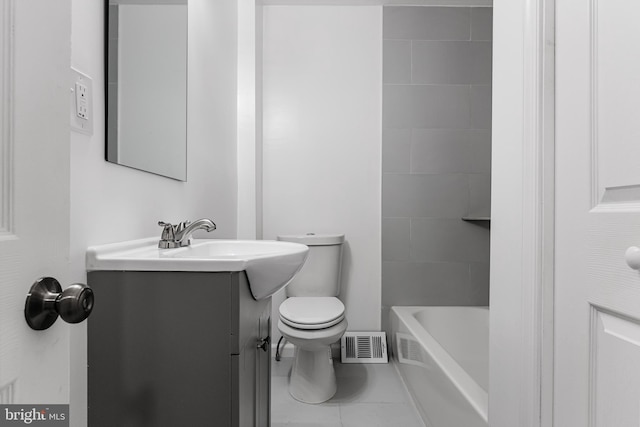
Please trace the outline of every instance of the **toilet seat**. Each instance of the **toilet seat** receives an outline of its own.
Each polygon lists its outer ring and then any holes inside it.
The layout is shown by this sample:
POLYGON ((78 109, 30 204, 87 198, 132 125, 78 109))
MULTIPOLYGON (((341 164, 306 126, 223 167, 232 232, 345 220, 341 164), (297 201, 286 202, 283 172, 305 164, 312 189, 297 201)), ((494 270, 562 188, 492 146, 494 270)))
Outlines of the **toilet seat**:
POLYGON ((293 328, 307 330, 323 329, 331 327, 341 322, 345 317, 344 313, 345 309, 344 305, 338 298, 332 297, 290 297, 281 304, 279 309, 280 319, 283 323, 293 328))

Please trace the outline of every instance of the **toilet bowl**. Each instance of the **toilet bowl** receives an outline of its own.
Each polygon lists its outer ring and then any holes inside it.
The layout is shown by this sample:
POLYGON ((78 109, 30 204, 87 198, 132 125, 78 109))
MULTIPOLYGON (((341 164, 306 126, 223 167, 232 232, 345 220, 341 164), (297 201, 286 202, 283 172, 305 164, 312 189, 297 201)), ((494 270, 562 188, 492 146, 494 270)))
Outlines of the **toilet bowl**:
POLYGON ((294 345, 294 359, 289 382, 289 392, 296 400, 306 403, 321 403, 330 399, 336 392, 337 386, 330 346, 341 338, 347 328, 344 305, 337 297, 340 291, 341 257, 344 235, 322 235, 309 234, 305 235, 278 236, 278 240, 297 242, 310 246, 307 261, 285 290, 287 298, 279 307, 278 329, 287 340, 294 345))
POLYGON ((295 346, 294 358, 289 385, 289 392, 296 400, 306 403, 321 403, 332 398, 337 390, 337 386, 330 345, 340 339, 347 329, 347 321, 344 316, 344 306, 341 301, 334 297, 292 297, 284 301, 280 307, 280 318, 278 322, 278 328, 285 338, 295 346))

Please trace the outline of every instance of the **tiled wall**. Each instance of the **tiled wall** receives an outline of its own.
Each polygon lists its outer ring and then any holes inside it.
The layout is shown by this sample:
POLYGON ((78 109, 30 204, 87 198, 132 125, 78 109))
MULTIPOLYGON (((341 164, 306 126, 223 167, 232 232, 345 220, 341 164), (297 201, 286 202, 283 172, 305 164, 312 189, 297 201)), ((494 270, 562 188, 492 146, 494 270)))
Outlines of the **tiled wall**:
POLYGON ((491 59, 492 9, 463 7, 414 7, 385 7, 383 13, 383 130, 382 153, 383 182, 382 197, 382 299, 384 324, 388 308, 394 305, 487 305, 489 293, 489 221, 465 222, 461 218, 467 216, 489 216, 490 206, 491 118, 491 59))

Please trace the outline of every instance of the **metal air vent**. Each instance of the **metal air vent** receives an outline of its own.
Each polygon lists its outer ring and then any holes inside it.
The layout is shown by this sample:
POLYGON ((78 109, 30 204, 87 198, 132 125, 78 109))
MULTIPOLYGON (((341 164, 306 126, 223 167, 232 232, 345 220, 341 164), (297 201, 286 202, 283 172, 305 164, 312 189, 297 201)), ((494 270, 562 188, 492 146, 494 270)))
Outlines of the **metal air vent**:
POLYGON ((341 363, 388 363, 386 336, 386 332, 346 332, 341 339, 341 363))
POLYGON ((397 351, 397 359, 400 364, 408 364, 423 367, 427 366, 426 362, 427 358, 420 344, 413 336, 398 332, 396 333, 397 351))

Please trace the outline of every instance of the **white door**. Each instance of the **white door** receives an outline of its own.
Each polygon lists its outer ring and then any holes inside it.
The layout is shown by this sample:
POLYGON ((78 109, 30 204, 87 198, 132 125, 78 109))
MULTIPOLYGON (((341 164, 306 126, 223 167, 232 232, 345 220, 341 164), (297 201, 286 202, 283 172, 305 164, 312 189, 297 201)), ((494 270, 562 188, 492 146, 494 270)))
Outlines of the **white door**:
POLYGON ((69 325, 59 319, 46 331, 34 331, 27 326, 24 314, 25 298, 33 282, 41 276, 54 276, 65 288, 68 284, 69 223, 69 111, 70 39, 70 0, 0 0, 0 404, 69 404, 69 325))
POLYGON ((560 427, 619 427, 640 425, 640 273, 630 268, 625 261, 625 251, 632 246, 640 246, 640 30, 640 3, 636 0, 557 0, 556 65, 556 210, 556 252, 554 425, 560 427))

